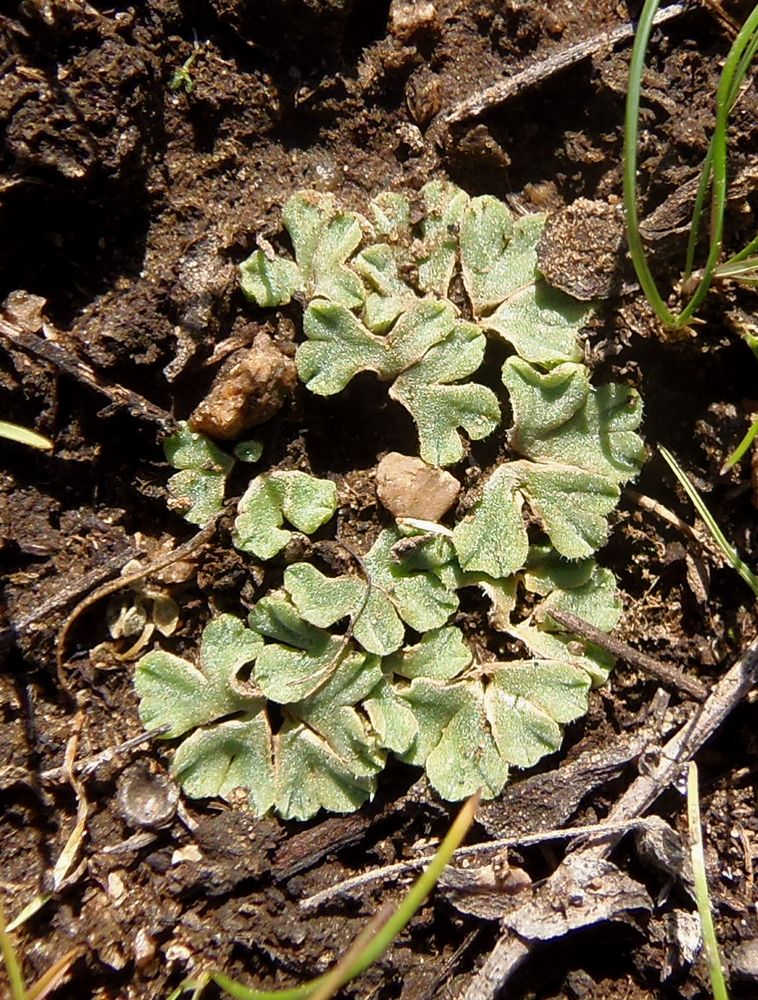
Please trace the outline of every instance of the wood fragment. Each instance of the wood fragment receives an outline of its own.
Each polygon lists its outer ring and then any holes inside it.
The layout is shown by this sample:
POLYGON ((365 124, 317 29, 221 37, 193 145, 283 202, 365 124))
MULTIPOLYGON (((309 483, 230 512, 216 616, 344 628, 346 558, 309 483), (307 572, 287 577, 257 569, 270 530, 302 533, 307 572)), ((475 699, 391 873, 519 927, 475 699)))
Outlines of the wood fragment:
MULTIPOLYGON (((126 410, 133 416, 155 423, 165 432, 176 430, 176 422, 171 414, 137 393, 120 385, 103 381, 94 369, 53 339, 47 339, 25 330, 0 316, 0 332, 13 346, 46 362, 108 399, 112 407, 126 410)), ((45 329, 60 337, 46 322, 45 329)))
POLYGON ((700 682, 677 668, 662 662, 632 647, 621 640, 602 631, 583 619, 569 612, 552 608, 544 612, 560 625, 581 638, 597 645, 619 658, 668 685, 673 686, 700 702, 704 701, 708 694, 708 689, 700 682))
MULTIPOLYGON (((479 92, 438 115, 434 122, 434 126, 451 124, 477 116, 528 89, 543 82, 557 73, 601 51, 633 38, 636 30, 636 23, 628 22, 608 31, 603 32, 564 48, 546 58, 479 92)), ((658 12, 653 23, 657 25, 677 17, 694 8, 688 3, 675 3, 658 12)))
MULTIPOLYGON (((622 835, 631 830, 645 827, 648 820, 638 818, 616 823, 603 823, 549 830, 521 836, 500 838, 457 849, 453 855, 454 859, 476 858, 499 853, 510 847, 525 847, 556 840, 582 838, 593 835, 616 833, 622 835)), ((311 910, 336 897, 347 895, 354 890, 377 881, 385 881, 415 871, 428 863, 434 856, 434 850, 420 857, 378 868, 353 876, 303 899, 299 904, 302 909, 311 910)))
MULTIPOLYGON (((695 714, 663 747, 656 762, 648 762, 645 768, 613 807, 608 817, 608 822, 622 822, 641 814, 651 807, 664 790, 680 778, 686 765, 713 735, 742 700, 758 682, 758 637, 756 637, 745 652, 713 688, 704 704, 700 706, 695 714)), ((612 837, 598 847, 585 849, 598 851, 598 856, 605 857, 617 843, 612 837)))

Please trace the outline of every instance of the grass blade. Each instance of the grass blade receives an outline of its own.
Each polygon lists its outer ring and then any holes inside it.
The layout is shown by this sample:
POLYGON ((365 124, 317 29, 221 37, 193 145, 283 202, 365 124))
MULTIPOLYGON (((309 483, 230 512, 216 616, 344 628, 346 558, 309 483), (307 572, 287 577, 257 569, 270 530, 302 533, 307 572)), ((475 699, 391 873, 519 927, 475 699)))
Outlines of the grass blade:
POLYGON ((692 502, 714 541, 722 552, 727 560, 752 590, 754 594, 758 599, 758 578, 742 560, 736 550, 726 538, 696 489, 669 451, 664 446, 659 446, 659 451, 673 472, 692 502))
POLYGON ((53 448, 53 442, 49 439, 38 433, 29 429, 10 422, 0 421, 0 437, 1 437, 43 450, 49 450, 53 448))
POLYGON ((698 773, 696 764, 691 760, 688 767, 687 798, 687 810, 692 866, 695 892, 702 933, 705 956, 708 963, 712 991, 714 1000, 730 1000, 722 968, 718 943, 712 916, 703 847, 698 785, 698 773))
POLYGON ((210 973, 210 979, 236 1000, 306 1000, 313 997, 317 991, 326 987, 333 990, 357 977, 379 958, 410 921, 435 886, 442 872, 465 837, 474 819, 480 796, 476 794, 470 797, 460 810, 436 853, 425 870, 413 884, 395 910, 376 931, 377 916, 369 926, 373 933, 362 941, 363 947, 349 964, 345 963, 338 981, 334 976, 336 969, 300 986, 289 989, 269 991, 250 988, 217 972, 210 973))

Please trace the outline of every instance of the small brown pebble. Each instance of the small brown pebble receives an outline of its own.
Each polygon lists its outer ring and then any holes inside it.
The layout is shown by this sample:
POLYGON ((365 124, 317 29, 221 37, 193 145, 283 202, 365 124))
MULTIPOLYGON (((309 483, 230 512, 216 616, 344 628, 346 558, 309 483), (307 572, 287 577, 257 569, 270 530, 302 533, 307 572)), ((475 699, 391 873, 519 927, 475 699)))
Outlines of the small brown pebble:
POLYGON ((235 440, 250 428, 266 421, 276 414, 298 382, 294 361, 283 353, 267 334, 259 334, 252 347, 235 352, 217 375, 207 396, 193 412, 188 421, 191 429, 219 440, 235 440))
POLYGON ((379 463, 376 475, 376 487, 379 500, 395 518, 411 517, 436 522, 440 520, 455 502, 460 491, 460 483, 448 472, 428 465, 418 458, 390 452, 379 463))
POLYGON ((538 268, 550 284, 581 300, 609 297, 620 285, 620 270, 624 240, 624 222, 621 208, 604 202, 578 199, 548 219, 537 248, 538 268))

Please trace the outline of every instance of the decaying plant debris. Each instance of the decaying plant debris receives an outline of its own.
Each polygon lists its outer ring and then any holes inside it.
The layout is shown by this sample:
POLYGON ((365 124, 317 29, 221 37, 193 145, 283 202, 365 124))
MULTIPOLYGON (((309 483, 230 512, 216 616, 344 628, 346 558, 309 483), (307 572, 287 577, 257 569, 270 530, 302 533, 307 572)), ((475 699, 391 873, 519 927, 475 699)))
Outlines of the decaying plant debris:
MULTIPOLYGON (((512 538, 582 544, 563 503, 546 518, 530 468, 556 459, 530 425, 530 399, 566 390, 594 401, 602 385, 640 391, 650 458, 629 495, 622 484, 639 467, 640 451, 596 511, 589 552, 565 553, 600 565, 588 572, 619 580, 623 610, 607 602, 599 633, 613 629, 623 655, 608 683, 587 695, 587 716, 567 726, 562 748, 481 806, 477 830, 435 895, 382 962, 344 993, 409 999, 511 996, 598 1000, 707 996, 685 855, 680 762, 699 756, 706 851, 716 922, 735 1000, 754 995, 750 954, 755 945, 755 610, 752 595, 697 539, 703 534, 652 446, 664 443, 686 469, 748 564, 758 564, 747 466, 718 474, 754 415, 754 359, 743 342, 756 306, 749 291, 720 283, 696 327, 674 340, 651 321, 617 239, 622 110, 631 23, 616 4, 441 1, 421 4, 291 3, 176 4, 159 0, 126 11, 85 4, 27 4, 0 20, 5 52, 0 208, 4 234, 0 380, 8 418, 55 441, 50 457, 3 443, 2 755, 0 759, 2 904, 10 919, 32 906, 14 937, 30 982, 57 968, 60 996, 164 997, 189 974, 209 965, 269 986, 295 983, 321 972, 386 900, 394 901, 450 821, 436 777, 391 760, 362 780, 374 798, 348 814, 283 821, 229 780, 225 805, 180 795, 170 769, 178 743, 164 727, 143 732, 132 659, 167 625, 160 642, 191 677, 207 624, 257 635, 242 620, 292 606, 325 623, 304 623, 341 644, 350 628, 351 657, 413 659, 430 627, 417 621, 387 653, 355 615, 370 592, 359 564, 379 545, 419 559, 419 528, 398 529, 377 496, 375 471, 386 452, 447 466, 460 488, 438 516, 489 579, 521 574, 526 556, 501 567, 487 510, 514 509, 512 538), (474 366, 458 378, 408 378, 441 341, 412 356, 393 343, 372 353, 391 300, 349 303, 353 250, 335 264, 343 283, 298 274, 280 211, 294 197, 372 221, 367 205, 393 191, 409 198, 412 237, 423 245, 424 192, 452 191, 469 207, 503 204, 522 231, 548 211, 582 267, 573 282, 555 241, 542 243, 544 269, 569 293, 598 297, 580 342, 571 326, 560 358, 542 359, 479 327, 452 360, 474 366), (426 398, 477 383, 484 423, 426 435, 426 398), (598 283, 570 236, 607 217, 598 283), (320 337, 327 330, 355 328, 344 309, 368 332, 356 357, 320 337), (246 301, 236 278, 245 260, 250 281, 266 276, 273 295, 246 301), (298 509, 301 486, 326 482, 318 516, 298 509), (465 535, 479 517, 490 553, 465 535), (664 681, 653 679, 635 650, 663 666, 664 681), (339 590, 310 606, 314 583, 339 590)), ((708 140, 716 82, 739 5, 663 8, 645 80, 640 186, 657 272, 675 285, 681 226, 708 140)), ((476 664, 525 655, 519 636, 491 629, 492 588, 451 586, 442 586, 457 618, 435 626, 456 647, 458 627, 476 664)), ((744 244, 756 227, 751 191, 756 101, 748 88, 734 112, 729 231, 744 244)), ((457 273, 438 321, 479 325, 502 305, 471 306, 472 277, 457 273)), ((254 665, 263 646, 281 657, 282 642, 257 636, 255 657, 220 694, 232 708, 256 698, 254 665)), ((540 611, 546 589, 518 592, 533 631, 582 649, 540 611)), ((361 228, 361 282, 389 277, 361 228)), ((418 271, 406 259, 397 272, 396 299, 417 291, 418 271)), ((418 688, 450 681, 404 678, 418 688)), ((592 620, 586 605, 563 610, 592 620)))

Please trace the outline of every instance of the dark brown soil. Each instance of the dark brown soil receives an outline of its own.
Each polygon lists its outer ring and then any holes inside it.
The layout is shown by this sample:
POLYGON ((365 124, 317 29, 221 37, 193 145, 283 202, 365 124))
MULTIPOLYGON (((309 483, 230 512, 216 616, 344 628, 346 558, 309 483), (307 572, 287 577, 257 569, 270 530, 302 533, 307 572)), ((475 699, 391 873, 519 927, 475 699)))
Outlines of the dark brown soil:
MULTIPOLYGON (((610 0, 438 0, 433 4, 348 0, 153 0, 135 5, 27 0, 1 14, 0 301, 18 289, 44 298, 49 336, 91 368, 99 382, 135 391, 178 419, 186 417, 204 396, 228 344, 246 344, 263 328, 281 342, 297 336, 297 311, 273 318, 247 307, 236 288, 234 266, 252 249, 256 232, 276 239, 283 201, 302 186, 333 190, 356 208, 385 187, 415 189, 432 177, 449 177, 472 194, 493 193, 519 208, 556 210, 580 197, 617 205, 621 191, 622 118, 630 46, 610 48, 445 131, 434 117, 521 68, 629 20, 641 5, 610 0), (175 73, 195 51, 191 92, 171 87, 175 73)), ((336 900, 315 914, 302 911, 298 900, 358 871, 404 859, 424 840, 442 835, 453 812, 399 764, 384 774, 378 799, 355 815, 290 825, 212 804, 185 803, 167 827, 143 829, 123 805, 126 783, 166 773, 167 756, 145 744, 85 784, 89 811, 81 861, 68 884, 13 936, 30 982, 71 948, 82 948, 60 997, 162 998, 188 974, 208 965, 266 986, 290 985, 324 971, 384 901, 398 899, 403 885, 376 882, 355 900, 336 900)), ((140 734, 130 664, 97 645, 108 640, 102 604, 79 617, 69 638, 67 675, 80 703, 73 709, 56 679, 54 648, 59 629, 75 602, 150 544, 183 542, 192 530, 166 506, 163 429, 149 413, 116 405, 72 374, 0 337, 2 415, 54 438, 51 456, 2 441, 0 551, 3 579, 0 693, 0 901, 10 917, 51 886, 52 869, 77 819, 71 784, 42 775, 61 766, 71 733, 79 732, 78 756, 83 759, 140 734)), ((740 323, 753 323, 755 301, 744 290, 721 286, 711 294, 694 333, 674 341, 657 328, 627 266, 593 323, 589 349, 598 374, 637 385, 646 403, 646 441, 669 446, 692 476, 748 564, 758 566, 758 537, 748 463, 720 476, 721 463, 743 434, 754 406, 756 362, 740 336, 740 323)), ((623 638, 709 682, 720 676, 756 633, 755 602, 747 587, 705 549, 626 498, 602 561, 616 571, 624 596, 623 638)), ((697 175, 713 122, 713 98, 730 40, 722 20, 705 3, 656 33, 645 88, 640 173, 645 215, 657 208, 654 266, 664 288, 676 280, 687 234, 679 193, 697 175)), ((659 901, 651 918, 597 927, 545 948, 508 988, 508 997, 604 1000, 710 996, 703 959, 663 982, 666 907, 683 892, 627 849, 616 857, 659 901)), ((381 453, 413 449, 413 427, 369 379, 333 400, 318 400, 302 390, 262 431, 268 463, 331 475, 353 491, 346 531, 363 548, 380 521, 372 472, 381 453)), ((756 702, 748 699, 700 755, 706 847, 717 926, 728 967, 740 942, 758 937, 753 865, 758 851, 756 702)), ((418 1000, 460 996, 497 938, 497 925, 461 914, 439 893, 381 961, 343 995, 418 1000)), ((212 607, 242 611, 254 588, 249 564, 219 544, 204 549, 186 580, 164 584, 182 609, 176 651, 191 651, 212 607)), ((645 731, 655 683, 622 665, 549 767, 645 731)), ((738 250, 755 231, 756 101, 748 92, 733 115, 728 245, 738 250)), ((692 514, 661 458, 653 457, 634 488, 692 522, 692 514)), ((598 821, 635 771, 633 765, 589 793, 564 822, 598 821)), ((539 879, 559 860, 553 852, 531 849, 513 858, 539 879)), ((661 814, 684 832, 683 799, 672 791, 658 803, 661 814)), ((733 979, 734 997, 755 997, 758 985, 733 979)), ((740 21, 752 5, 726 2, 727 12, 740 21)))

